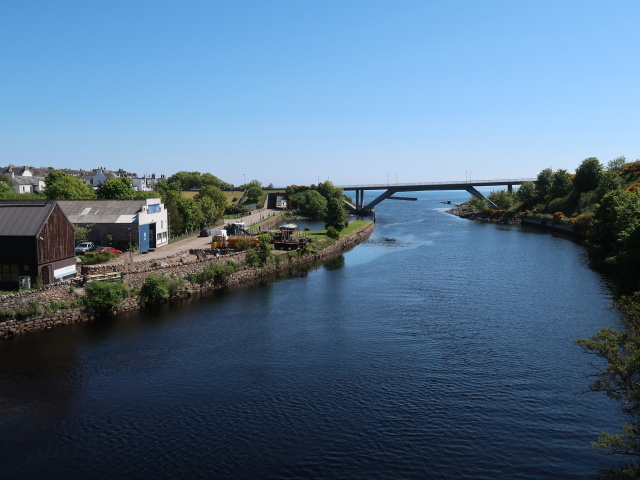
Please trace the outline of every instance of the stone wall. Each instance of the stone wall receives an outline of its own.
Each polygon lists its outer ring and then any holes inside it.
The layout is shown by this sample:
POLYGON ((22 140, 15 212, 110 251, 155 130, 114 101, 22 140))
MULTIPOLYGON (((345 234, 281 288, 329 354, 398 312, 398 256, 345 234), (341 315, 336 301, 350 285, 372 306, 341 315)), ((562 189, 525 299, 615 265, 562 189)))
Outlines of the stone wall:
MULTIPOLYGON (((53 302, 75 302, 84 293, 82 289, 75 288, 68 282, 46 286, 40 289, 0 296, 0 313, 7 311, 14 312, 35 307, 43 314, 32 317, 6 320, 0 315, 0 339, 33 331, 46 329, 59 325, 94 320, 93 316, 87 314, 82 308, 67 308, 51 311, 50 307, 53 302)), ((206 294, 216 290, 249 284, 263 278, 287 272, 297 268, 303 268, 337 256, 353 248, 367 239, 371 234, 375 226, 372 222, 360 230, 319 251, 302 254, 298 252, 277 253, 281 258, 280 262, 273 261, 263 267, 242 269, 228 277, 223 285, 198 285, 188 284, 180 296, 187 297, 206 294)), ((246 252, 238 252, 218 257, 211 255, 198 255, 198 259, 191 261, 184 260, 170 265, 157 260, 158 266, 141 271, 135 271, 123 274, 123 280, 129 288, 139 289, 149 274, 153 273, 182 278, 189 274, 197 273, 208 267, 218 264, 226 264, 230 259, 239 264, 245 260, 246 252)), ((124 301, 116 313, 140 308, 139 297, 133 296, 124 301)))

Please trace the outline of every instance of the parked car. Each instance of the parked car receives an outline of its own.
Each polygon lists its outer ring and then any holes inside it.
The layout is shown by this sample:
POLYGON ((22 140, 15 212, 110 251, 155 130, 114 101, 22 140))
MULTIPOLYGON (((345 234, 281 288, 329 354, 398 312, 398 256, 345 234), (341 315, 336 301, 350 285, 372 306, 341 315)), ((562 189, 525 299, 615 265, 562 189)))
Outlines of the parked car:
POLYGON ((95 247, 95 245, 91 242, 80 242, 75 248, 75 254, 78 255, 85 253, 89 251, 95 247))
POLYGON ((206 237, 211 236, 211 230, 207 229, 202 229, 200 232, 199 236, 202 237, 206 237))
POLYGON ((109 253, 120 254, 123 252, 120 250, 116 249, 112 247, 98 246, 93 249, 93 251, 95 251, 99 253, 109 253))

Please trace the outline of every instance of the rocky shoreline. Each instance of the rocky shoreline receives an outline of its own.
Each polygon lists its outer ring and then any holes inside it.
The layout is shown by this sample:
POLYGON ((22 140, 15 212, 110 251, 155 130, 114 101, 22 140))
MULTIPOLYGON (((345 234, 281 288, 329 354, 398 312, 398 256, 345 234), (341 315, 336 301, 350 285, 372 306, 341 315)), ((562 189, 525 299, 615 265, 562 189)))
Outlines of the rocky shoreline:
POLYGON ((586 237, 578 232, 574 231, 570 224, 557 224, 545 218, 519 217, 515 217, 503 215, 498 215, 488 214, 484 212, 473 212, 469 210, 467 203, 462 203, 447 211, 447 213, 463 218, 488 223, 493 223, 509 225, 514 225, 529 226, 543 230, 547 232, 564 236, 576 241, 584 241, 586 237))
MULTIPOLYGON (((51 305, 72 305, 83 293, 82 289, 74 288, 68 281, 33 290, 0 296, 0 338, 7 338, 32 332, 49 329, 61 325, 91 321, 97 318, 80 307, 61 308, 52 312, 51 305), (18 312, 26 312, 31 308, 46 313, 35 315, 14 315, 18 312), (12 318, 7 318, 10 312, 12 318)), ((195 296, 209 294, 215 291, 253 284, 273 277, 306 268, 338 256, 352 249, 369 238, 376 225, 372 222, 355 232, 316 252, 299 253, 295 251, 280 256, 280 260, 271 262, 264 266, 243 268, 232 274, 219 284, 212 283, 201 285, 187 283, 182 291, 170 300, 188 299, 195 296)), ((121 276, 127 287, 138 290, 150 273, 183 278, 187 275, 200 272, 206 268, 216 265, 225 264, 230 260, 240 264, 245 258, 245 252, 239 252, 229 256, 197 255, 195 260, 170 264, 164 263, 150 270, 125 273, 121 276)), ((142 308, 139 296, 135 295, 124 300, 119 308, 111 312, 114 315, 142 308)))
POLYGON ((463 203, 457 205, 453 208, 445 212, 459 217, 483 222, 513 225, 519 225, 522 223, 520 218, 504 215, 490 215, 484 212, 472 212, 469 208, 467 203, 463 203))

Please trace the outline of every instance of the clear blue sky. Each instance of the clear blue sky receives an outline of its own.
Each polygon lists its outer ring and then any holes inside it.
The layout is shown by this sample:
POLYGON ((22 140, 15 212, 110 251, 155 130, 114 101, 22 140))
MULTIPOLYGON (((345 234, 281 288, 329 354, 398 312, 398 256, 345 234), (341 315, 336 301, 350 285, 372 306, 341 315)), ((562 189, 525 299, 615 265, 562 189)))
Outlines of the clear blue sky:
POLYGON ((640 1, 540 0, 469 1, 361 0, 114 1, 2 0, 0 8, 0 163, 61 168, 121 168, 141 174, 172 174, 179 170, 209 172, 234 185, 257 178, 265 185, 309 184, 329 179, 336 184, 403 182, 530 177, 547 167, 573 170, 587 157, 596 156, 604 163, 622 154, 632 161, 640 157, 640 36, 638 32, 640 1))

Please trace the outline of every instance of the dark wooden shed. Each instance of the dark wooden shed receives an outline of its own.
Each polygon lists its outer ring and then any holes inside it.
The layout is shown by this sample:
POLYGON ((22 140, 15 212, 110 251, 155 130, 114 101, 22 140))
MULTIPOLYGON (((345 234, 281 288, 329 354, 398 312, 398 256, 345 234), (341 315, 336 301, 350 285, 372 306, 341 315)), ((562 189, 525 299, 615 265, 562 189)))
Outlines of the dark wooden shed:
POLYGON ((0 201, 0 289, 9 290, 33 286, 39 278, 44 285, 75 275, 77 270, 74 249, 74 231, 71 223, 54 200, 30 201, 10 200, 12 201, 0 201))

